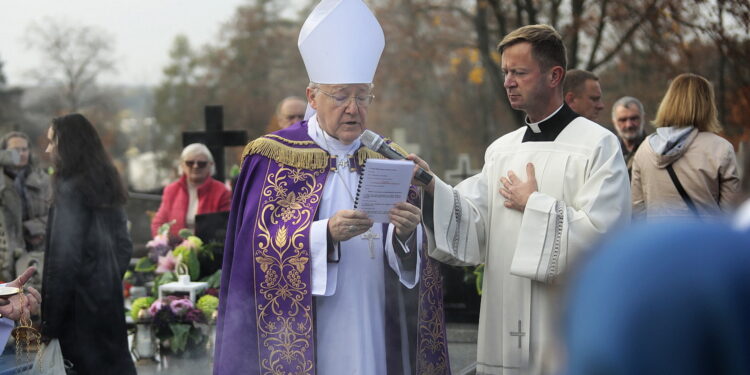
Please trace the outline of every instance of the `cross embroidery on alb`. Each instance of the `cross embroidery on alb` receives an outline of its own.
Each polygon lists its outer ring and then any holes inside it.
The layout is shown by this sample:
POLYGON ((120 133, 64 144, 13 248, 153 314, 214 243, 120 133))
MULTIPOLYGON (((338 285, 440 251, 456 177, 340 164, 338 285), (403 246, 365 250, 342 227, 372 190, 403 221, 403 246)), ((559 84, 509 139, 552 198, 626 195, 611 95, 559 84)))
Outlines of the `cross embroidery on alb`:
POLYGON ((370 258, 373 259, 375 258, 375 244, 374 240, 380 238, 380 235, 375 233, 370 230, 368 230, 368 231, 360 236, 364 240, 368 240, 369 242, 369 246, 370 258))
POLYGON ((521 320, 519 320, 518 323, 518 331, 516 332, 512 332, 511 330, 510 334, 511 336, 518 337, 518 348, 521 348, 522 343, 521 342, 522 337, 526 335, 526 333, 524 332, 522 332, 522 327, 521 320))

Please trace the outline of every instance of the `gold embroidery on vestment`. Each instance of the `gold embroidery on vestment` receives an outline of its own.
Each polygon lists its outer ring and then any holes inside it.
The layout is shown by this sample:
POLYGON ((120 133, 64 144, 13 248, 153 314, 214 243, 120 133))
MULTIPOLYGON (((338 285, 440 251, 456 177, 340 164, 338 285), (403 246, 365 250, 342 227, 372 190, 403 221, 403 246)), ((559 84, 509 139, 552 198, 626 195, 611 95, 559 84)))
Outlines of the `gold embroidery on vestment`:
POLYGON ((261 345, 269 351, 270 355, 260 359, 260 365, 267 374, 287 373, 310 374, 314 372, 314 363, 305 359, 307 353, 313 346, 313 332, 312 305, 304 302, 308 295, 308 281, 302 279, 302 274, 309 266, 310 254, 305 245, 307 241, 304 237, 313 219, 314 209, 321 198, 323 185, 317 182, 315 173, 284 166, 274 173, 267 176, 262 192, 264 198, 258 218, 259 239, 254 256, 263 277, 258 289, 263 298, 258 300, 256 308, 256 322, 261 345))

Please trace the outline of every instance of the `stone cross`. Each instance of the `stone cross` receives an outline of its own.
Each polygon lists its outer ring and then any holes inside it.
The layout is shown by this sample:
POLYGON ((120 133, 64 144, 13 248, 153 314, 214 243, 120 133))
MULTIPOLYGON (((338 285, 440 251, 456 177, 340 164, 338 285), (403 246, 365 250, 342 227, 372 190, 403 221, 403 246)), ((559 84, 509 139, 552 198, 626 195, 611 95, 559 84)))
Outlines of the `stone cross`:
POLYGON ((232 146, 244 146, 247 142, 247 135, 245 131, 223 131, 223 106, 205 106, 205 131, 199 132, 182 132, 182 139, 183 147, 193 143, 202 143, 206 145, 211 152, 214 159, 215 167, 216 171, 215 178, 220 181, 224 181, 225 166, 224 165, 224 148, 232 146))
POLYGON ((519 320, 518 323, 518 331, 516 332, 510 332, 510 335, 516 337, 518 337, 518 348, 521 348, 522 342, 521 344, 522 338, 522 337, 526 335, 526 333, 524 332, 522 332, 522 327, 521 320, 519 320))
POLYGON ((420 156, 421 149, 419 143, 409 143, 406 138, 406 129, 402 128, 393 129, 393 135, 392 140, 400 146, 409 153, 413 153, 420 156))
POLYGON ((446 171, 445 178, 446 182, 454 186, 466 179, 482 171, 478 170, 471 169, 470 163, 470 159, 469 155, 465 153, 462 153, 458 155, 457 165, 456 169, 446 171))
POLYGON ((364 240, 368 240, 369 244, 370 258, 373 259, 375 258, 375 245, 374 240, 380 238, 380 235, 375 233, 370 230, 368 230, 368 231, 360 236, 364 240))

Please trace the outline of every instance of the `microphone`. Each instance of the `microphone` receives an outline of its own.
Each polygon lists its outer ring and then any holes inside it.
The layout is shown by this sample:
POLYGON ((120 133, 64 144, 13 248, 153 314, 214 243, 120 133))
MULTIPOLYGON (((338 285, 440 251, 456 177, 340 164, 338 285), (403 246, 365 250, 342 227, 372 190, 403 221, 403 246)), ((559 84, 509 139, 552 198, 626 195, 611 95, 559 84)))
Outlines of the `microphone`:
MULTIPOLYGON (((389 159, 396 160, 402 160, 406 157, 391 147, 379 136, 375 133, 369 130, 365 130, 362 134, 360 140, 365 146, 373 151, 377 152, 389 159)), ((432 181, 433 176, 422 168, 420 167, 415 174, 415 179, 427 186, 432 181)))

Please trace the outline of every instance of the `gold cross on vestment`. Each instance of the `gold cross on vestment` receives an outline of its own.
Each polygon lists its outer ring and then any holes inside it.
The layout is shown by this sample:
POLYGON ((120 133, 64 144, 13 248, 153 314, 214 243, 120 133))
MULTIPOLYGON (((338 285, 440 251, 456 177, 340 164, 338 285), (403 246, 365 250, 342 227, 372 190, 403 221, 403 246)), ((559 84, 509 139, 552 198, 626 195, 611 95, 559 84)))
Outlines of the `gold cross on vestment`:
POLYGON ((375 245, 374 240, 380 238, 380 235, 375 233, 370 230, 368 230, 368 231, 360 236, 364 240, 368 240, 369 244, 370 258, 373 259, 375 258, 375 245))

